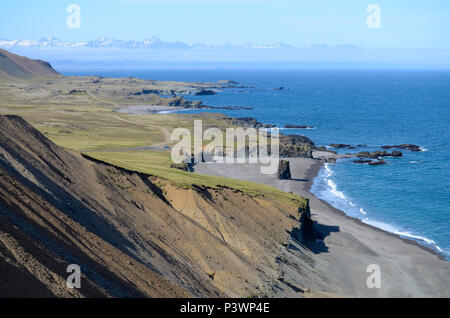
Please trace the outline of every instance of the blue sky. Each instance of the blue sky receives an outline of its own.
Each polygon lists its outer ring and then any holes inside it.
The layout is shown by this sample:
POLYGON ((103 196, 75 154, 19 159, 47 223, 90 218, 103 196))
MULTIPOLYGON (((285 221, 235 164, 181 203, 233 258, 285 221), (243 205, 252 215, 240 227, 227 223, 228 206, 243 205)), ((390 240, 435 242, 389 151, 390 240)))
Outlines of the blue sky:
POLYGON ((166 41, 200 42, 210 44, 221 44, 229 42, 237 44, 250 43, 262 44, 281 41, 298 46, 322 43, 330 45, 352 44, 368 48, 419 49, 450 50, 450 0, 421 1, 411 0, 230 0, 45 0, 36 1, 17 0, 0 2, 0 38, 37 40, 43 36, 54 36, 66 41, 90 40, 101 37, 111 37, 124 40, 140 40, 154 36, 166 41), (70 3, 78 4, 81 8, 81 29, 69 29, 66 25, 67 14, 66 9, 70 3), (382 10, 380 29, 369 29, 366 25, 367 16, 366 7, 372 3, 378 4, 382 10))

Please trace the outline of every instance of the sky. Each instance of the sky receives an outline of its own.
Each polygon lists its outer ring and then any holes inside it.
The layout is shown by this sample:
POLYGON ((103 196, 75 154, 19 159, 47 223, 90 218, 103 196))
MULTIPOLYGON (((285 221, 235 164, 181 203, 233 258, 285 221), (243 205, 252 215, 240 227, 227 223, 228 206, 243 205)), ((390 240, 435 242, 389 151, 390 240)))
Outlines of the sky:
POLYGON ((102 37, 124 40, 141 40, 155 36, 165 41, 180 41, 188 43, 222 44, 226 43, 241 44, 249 43, 260 44, 283 42, 298 46, 317 44, 337 45, 350 44, 366 48, 383 49, 424 50, 450 50, 450 0, 421 1, 415 0, 233 0, 38 0, 0 1, 0 38, 9 39, 26 39, 37 40, 44 36, 54 36, 65 41, 87 41, 102 37), (66 22, 68 15, 67 10, 68 4, 77 4, 81 9, 81 29, 71 29, 67 27, 66 22), (380 28, 368 28, 366 21, 370 14, 366 10, 370 4, 377 4, 381 10, 380 28))

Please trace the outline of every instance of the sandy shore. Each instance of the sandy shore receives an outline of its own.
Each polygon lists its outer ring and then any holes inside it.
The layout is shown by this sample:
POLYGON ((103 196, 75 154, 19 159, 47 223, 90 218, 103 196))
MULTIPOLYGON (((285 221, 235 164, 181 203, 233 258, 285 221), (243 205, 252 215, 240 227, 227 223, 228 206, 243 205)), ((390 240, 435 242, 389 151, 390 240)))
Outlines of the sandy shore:
POLYGON ((128 106, 120 107, 115 110, 116 113, 129 114, 144 114, 155 113, 174 112, 178 111, 185 110, 184 108, 180 107, 167 106, 159 105, 135 105, 133 106, 128 106))
POLYGON ((450 297, 450 262, 444 260, 436 254, 414 242, 366 224, 357 219, 346 216, 342 211, 336 209, 329 204, 317 198, 309 192, 313 181, 322 166, 322 162, 317 160, 296 158, 290 160, 293 180, 279 180, 274 176, 260 175, 259 170, 260 166, 256 164, 214 164, 205 163, 197 164, 194 168, 195 172, 203 174, 220 176, 257 182, 273 186, 284 191, 291 192, 309 198, 311 207, 312 216, 315 223, 315 228, 322 237, 310 246, 317 259, 317 270, 322 271, 330 282, 330 286, 338 286, 339 290, 330 290, 331 293, 361 297, 450 297), (379 265, 381 272, 381 288, 368 289, 366 281, 371 273, 367 273, 367 267, 372 264, 379 265))

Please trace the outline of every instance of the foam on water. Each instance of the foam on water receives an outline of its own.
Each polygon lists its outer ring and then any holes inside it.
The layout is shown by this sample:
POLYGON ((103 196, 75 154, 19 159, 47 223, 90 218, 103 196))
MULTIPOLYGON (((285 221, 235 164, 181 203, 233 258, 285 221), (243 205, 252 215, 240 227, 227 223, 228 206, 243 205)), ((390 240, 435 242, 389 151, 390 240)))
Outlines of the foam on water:
POLYGON ((314 181, 311 190, 312 193, 319 198, 327 202, 336 208, 339 209, 348 215, 359 219, 366 224, 376 227, 388 232, 401 236, 401 237, 413 240, 442 254, 447 257, 450 256, 449 251, 445 251, 441 247, 437 245, 435 241, 427 237, 411 233, 400 228, 394 225, 379 221, 368 216, 369 214, 361 207, 356 204, 343 192, 339 190, 337 184, 332 178, 334 172, 328 163, 325 164, 314 181))

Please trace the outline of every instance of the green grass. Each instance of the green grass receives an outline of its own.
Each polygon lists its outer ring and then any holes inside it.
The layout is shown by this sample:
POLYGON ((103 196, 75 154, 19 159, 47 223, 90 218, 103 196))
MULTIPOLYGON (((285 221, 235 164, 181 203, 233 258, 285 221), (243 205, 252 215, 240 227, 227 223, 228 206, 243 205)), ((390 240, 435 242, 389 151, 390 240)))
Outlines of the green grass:
POLYGON ((121 149, 147 146, 153 144, 161 138, 161 131, 155 128, 137 129, 118 122, 118 123, 108 125, 110 126, 96 127, 87 126, 86 128, 75 127, 70 124, 65 123, 59 124, 54 124, 57 126, 43 125, 37 125, 36 128, 40 130, 44 135, 55 143, 68 149, 80 151, 93 150, 116 149, 121 149))
POLYGON ((132 152, 128 151, 126 152, 94 152, 87 154, 88 156, 126 169, 160 177, 166 179, 183 188, 190 188, 193 186, 205 186, 211 188, 217 188, 220 186, 224 186, 242 191, 253 197, 263 196, 268 197, 287 204, 299 206, 305 204, 305 199, 293 194, 284 192, 269 186, 257 183, 239 180, 187 172, 174 168, 170 168, 171 160, 169 151, 160 152, 154 151, 138 151, 132 152))
MULTIPOLYGON (((171 168, 170 152, 166 151, 122 151, 106 152, 105 149, 115 149, 134 148, 157 144, 164 142, 164 135, 158 126, 163 126, 170 132, 179 127, 193 129, 194 120, 202 120, 204 130, 210 127, 219 127, 222 131, 230 125, 229 121, 223 120, 223 114, 173 114, 165 115, 157 114, 135 115, 117 114, 113 113, 114 106, 100 102, 84 94, 65 95, 64 92, 73 89, 84 89, 86 85, 85 80, 78 78, 65 78, 60 84, 57 80, 52 89, 45 88, 34 90, 25 89, 33 81, 0 81, 0 114, 15 114, 21 116, 58 145, 68 149, 80 152, 87 151, 89 156, 130 170, 137 171, 164 178, 182 187, 203 186, 214 188, 224 186, 242 191, 252 196, 263 196, 272 198, 279 201, 298 206, 304 204, 305 200, 298 196, 280 191, 272 187, 260 184, 231 179, 202 175, 171 168), (113 116, 119 117, 127 122, 119 120, 113 116), (84 84, 79 86, 80 81, 84 84)), ((110 89, 104 85, 97 93, 94 86, 90 88, 97 96, 121 104, 117 99, 113 99, 111 95, 105 97, 103 89, 110 89)), ((113 89, 119 90, 123 88, 117 84, 113 89)))

